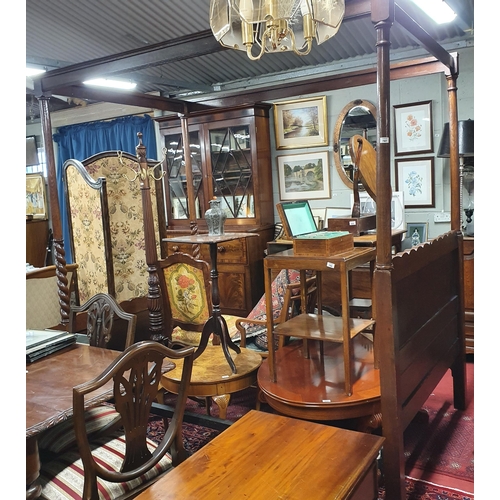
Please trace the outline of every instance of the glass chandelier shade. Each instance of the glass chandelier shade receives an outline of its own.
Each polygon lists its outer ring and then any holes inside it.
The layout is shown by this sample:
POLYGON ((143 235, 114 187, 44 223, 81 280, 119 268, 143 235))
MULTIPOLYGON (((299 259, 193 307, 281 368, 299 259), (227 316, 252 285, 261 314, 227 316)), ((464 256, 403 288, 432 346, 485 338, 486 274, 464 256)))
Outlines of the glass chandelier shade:
POLYGON ((225 47, 245 51, 250 59, 257 60, 261 58, 264 53, 291 51, 299 55, 307 55, 311 50, 313 37, 319 45, 334 36, 340 27, 345 11, 345 0, 211 0, 210 7, 210 25, 216 39, 225 47))

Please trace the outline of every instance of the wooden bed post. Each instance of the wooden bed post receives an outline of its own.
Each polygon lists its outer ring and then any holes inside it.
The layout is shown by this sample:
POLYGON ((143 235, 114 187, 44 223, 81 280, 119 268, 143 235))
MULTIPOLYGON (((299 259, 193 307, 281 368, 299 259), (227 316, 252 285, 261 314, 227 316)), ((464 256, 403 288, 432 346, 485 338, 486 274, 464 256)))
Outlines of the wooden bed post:
MULTIPOLYGON (((187 186, 193 186, 192 164, 190 148, 190 144, 188 122, 188 117, 186 113, 178 115, 181 121, 182 136, 184 155, 186 179, 187 186)), ((191 221, 190 222, 191 234, 193 235, 198 234, 198 227, 196 215, 196 202, 193 190, 189 189, 188 192, 188 210, 191 221)), ((195 259, 201 259, 201 251, 199 243, 192 246, 192 254, 195 259)))
POLYGON ((48 184, 50 213, 54 242, 54 259, 56 271, 61 319, 61 324, 65 325, 69 325, 70 295, 67 276, 66 262, 58 195, 56 172, 54 152, 52 138, 52 129, 49 109, 48 105, 50 98, 41 91, 39 81, 35 85, 36 96, 39 102, 42 134, 46 159, 48 184))
MULTIPOLYGON (((391 214, 390 154, 391 150, 390 117, 390 30, 394 20, 394 0, 372 0, 372 18, 377 34, 377 92, 378 102, 377 125, 377 167, 376 174, 377 208, 376 218, 377 236, 377 253, 373 281, 373 292, 375 297, 392 297, 392 285, 391 214)), ((381 397, 381 405, 383 434, 386 439, 383 450, 384 474, 384 485, 387 498, 393 500, 404 500, 405 494, 404 456, 399 451, 403 449, 403 427, 396 406, 387 403, 388 399, 381 397)), ((398 380, 396 370, 396 352, 392 316, 392 306, 388 307, 386 301, 376 300, 374 305, 375 327, 375 344, 377 365, 384 364, 384 369, 380 370, 381 393, 398 394, 398 380)))
POLYGON ((163 320, 159 278, 158 277, 158 259, 150 190, 150 182, 149 178, 153 174, 148 167, 148 163, 146 157, 146 148, 142 142, 142 132, 137 134, 140 143, 136 146, 137 159, 139 163, 138 170, 138 175, 140 182, 144 223, 144 229, 146 260, 148 275, 148 290, 147 303, 148 305, 151 339, 163 343, 165 340, 163 329, 163 320))
POLYGON ((461 186, 458 145, 458 122, 457 99, 458 56, 459 54, 453 54, 455 61, 455 72, 447 68, 445 74, 447 80, 448 92, 449 125, 450 143, 450 174, 451 196, 451 229, 462 231, 461 224, 461 202, 460 198, 461 186))

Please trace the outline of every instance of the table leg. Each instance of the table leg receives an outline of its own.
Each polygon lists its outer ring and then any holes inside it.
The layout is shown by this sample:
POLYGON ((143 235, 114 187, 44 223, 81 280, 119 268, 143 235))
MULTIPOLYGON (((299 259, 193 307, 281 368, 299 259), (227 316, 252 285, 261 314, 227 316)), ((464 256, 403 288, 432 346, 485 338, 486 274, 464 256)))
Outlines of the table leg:
POLYGON ((343 323, 343 341, 344 361, 345 383, 345 391, 347 396, 352 396, 353 363, 353 350, 352 341, 350 333, 350 321, 349 298, 349 278, 345 263, 341 263, 339 267, 341 290, 342 321, 343 323))
POLYGON ((230 400, 230 394, 225 394, 223 395, 213 396, 212 398, 213 400, 217 405, 219 409, 219 418, 223 419, 225 420, 227 416, 227 410, 230 400))
POLYGON ((37 436, 33 436, 26 439, 26 499, 37 499, 41 494, 42 489, 38 481, 40 466, 40 462, 38 450, 37 436))
POLYGON ((268 344, 268 359, 270 376, 271 382, 276 382, 276 374, 274 344, 274 324, 273 315, 272 292, 272 284, 271 268, 266 267, 266 259, 264 259, 264 279, 266 302, 266 324, 268 344))
POLYGON ((209 243, 212 268, 210 272, 212 283, 211 282, 212 296, 212 315, 204 326, 201 337, 199 346, 194 355, 194 359, 197 359, 203 352, 207 346, 209 337, 212 333, 220 338, 222 350, 227 361, 230 366, 233 373, 237 372, 235 363, 230 354, 228 348, 232 349, 238 354, 242 353, 240 349, 230 338, 226 322, 222 315, 220 307, 220 297, 218 283, 217 256, 217 243, 209 243))

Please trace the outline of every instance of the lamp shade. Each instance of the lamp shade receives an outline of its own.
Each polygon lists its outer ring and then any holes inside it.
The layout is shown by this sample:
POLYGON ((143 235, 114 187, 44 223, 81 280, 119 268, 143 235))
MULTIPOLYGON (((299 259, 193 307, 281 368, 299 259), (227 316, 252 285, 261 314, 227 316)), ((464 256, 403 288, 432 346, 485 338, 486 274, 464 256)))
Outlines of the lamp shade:
MULTIPOLYGON (((469 119, 458 121, 458 143, 459 157, 469 157, 474 156, 474 120, 469 119)), ((438 151, 437 156, 446 158, 450 157, 450 140, 449 123, 445 123, 438 151)))

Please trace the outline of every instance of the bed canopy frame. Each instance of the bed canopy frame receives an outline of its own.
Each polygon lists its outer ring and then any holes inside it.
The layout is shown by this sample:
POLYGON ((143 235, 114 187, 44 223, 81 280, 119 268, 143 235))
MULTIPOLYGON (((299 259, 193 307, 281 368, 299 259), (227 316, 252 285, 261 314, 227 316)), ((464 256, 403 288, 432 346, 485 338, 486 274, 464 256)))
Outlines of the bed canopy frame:
MULTIPOLYGON (((460 222, 460 189, 457 122, 457 97, 458 55, 449 53, 435 41, 392 0, 361 0, 346 4, 346 16, 370 15, 376 34, 377 67, 376 72, 377 96, 377 170, 376 181, 377 203, 376 223, 377 231, 376 263, 373 280, 375 296, 383 294, 393 300, 375 301, 376 333, 381 385, 381 401, 383 434, 386 439, 384 446, 384 478, 387 498, 396 500, 405 498, 403 430, 449 367, 454 378, 454 404, 456 408, 465 408, 465 351, 464 332, 463 279, 461 267, 462 241, 460 222), (390 30, 395 21, 403 26, 432 56, 428 61, 446 75, 448 94, 448 120, 450 124, 451 232, 431 242, 403 255, 405 274, 391 254, 391 198, 390 83, 391 77, 390 54, 390 30), (431 344, 428 325, 420 325, 417 331, 408 332, 411 321, 403 324, 393 310, 397 307, 404 308, 404 291, 400 284, 414 276, 426 276, 434 270, 443 268, 443 260, 450 279, 457 285, 451 290, 440 290, 449 300, 443 305, 426 304, 430 317, 443 317, 446 344, 436 349, 435 343, 431 344), (428 363, 410 363, 404 350, 404 344, 420 345, 420 341, 426 344, 418 350, 428 363), (416 337, 424 332, 426 337, 416 337), (402 371, 403 361, 407 363, 402 371)), ((118 103, 145 105, 158 110, 175 112, 183 116, 183 132, 187 134, 189 112, 206 106, 200 104, 147 95, 126 96, 104 91, 86 90, 71 83, 83 80, 84 71, 94 71, 121 59, 121 64, 133 63, 134 54, 127 53, 49 72, 35 82, 35 94, 40 104, 42 132, 48 167, 48 182, 54 239, 55 261, 60 290, 65 290, 66 264, 58 203, 51 121, 48 107, 51 91, 58 94, 118 103)), ((61 323, 68 323, 69 298, 60 292, 61 312, 61 323)), ((149 53, 149 62, 165 63, 165 53, 149 53)), ((406 312, 398 309, 399 316, 405 316, 406 312)), ((259 92, 253 92, 249 97, 260 96, 259 92)), ((287 92, 273 95, 284 97, 287 92)), ((278 85, 273 92, 281 91, 278 85)), ((222 101, 214 100, 219 107, 222 101)), ((192 229, 196 232, 196 220, 192 229)))

